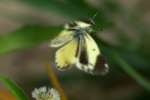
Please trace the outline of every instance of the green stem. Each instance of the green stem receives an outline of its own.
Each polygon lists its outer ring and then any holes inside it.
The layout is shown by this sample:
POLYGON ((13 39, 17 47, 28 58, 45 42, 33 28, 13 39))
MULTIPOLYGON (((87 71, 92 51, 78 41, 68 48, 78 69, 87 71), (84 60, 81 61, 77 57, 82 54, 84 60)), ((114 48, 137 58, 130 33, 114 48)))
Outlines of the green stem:
POLYGON ((116 61, 118 65, 120 65, 121 68, 129 75, 138 83, 142 86, 147 90, 150 92, 150 81, 149 81, 142 76, 141 77, 140 73, 135 70, 133 70, 135 69, 131 66, 120 57, 119 54, 118 54, 114 52, 112 52, 112 58, 116 61))

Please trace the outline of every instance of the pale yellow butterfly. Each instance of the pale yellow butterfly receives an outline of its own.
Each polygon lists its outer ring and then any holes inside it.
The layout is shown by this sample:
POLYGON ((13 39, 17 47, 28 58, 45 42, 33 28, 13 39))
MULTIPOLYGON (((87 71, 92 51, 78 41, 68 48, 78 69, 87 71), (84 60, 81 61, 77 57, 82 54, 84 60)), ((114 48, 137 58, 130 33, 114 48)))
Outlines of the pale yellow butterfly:
POLYGON ((92 31, 93 30, 92 26, 93 24, 89 21, 90 22, 84 21, 75 21, 71 23, 65 25, 64 29, 60 34, 60 35, 53 40, 51 41, 50 46, 53 47, 58 47, 60 48, 56 51, 55 60, 57 67, 60 70, 64 70, 70 68, 72 67, 70 66, 75 66, 79 69, 83 71, 88 73, 95 74, 99 73, 99 69, 104 68, 102 72, 99 74, 106 74, 108 71, 109 67, 104 58, 101 54, 100 50, 94 39, 89 35, 92 31))

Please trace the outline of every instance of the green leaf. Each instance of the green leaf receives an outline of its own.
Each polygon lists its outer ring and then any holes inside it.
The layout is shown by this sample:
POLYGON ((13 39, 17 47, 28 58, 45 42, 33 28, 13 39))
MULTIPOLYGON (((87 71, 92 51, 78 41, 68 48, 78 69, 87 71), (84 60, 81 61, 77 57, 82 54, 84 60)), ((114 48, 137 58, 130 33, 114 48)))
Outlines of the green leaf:
POLYGON ((49 10, 53 12, 56 12, 60 14, 64 15, 69 18, 74 18, 79 17, 79 14, 81 16, 85 14, 85 12, 81 9, 83 8, 76 8, 75 6, 71 6, 67 4, 69 3, 59 1, 57 0, 21 0, 21 1, 29 4, 33 6, 35 6, 39 8, 44 8, 49 10), (79 12, 76 12, 77 11, 79 12))
POLYGON ((70 18, 72 20, 76 20, 80 18, 89 18, 95 14, 97 11, 98 13, 98 15, 94 21, 95 21, 96 25, 100 26, 100 28, 109 27, 112 25, 112 20, 106 15, 108 15, 105 10, 105 9, 102 8, 98 9, 91 6, 86 3, 82 0, 74 1, 66 0, 63 2, 64 1, 54 0, 20 0, 23 2, 28 4, 32 6, 34 6, 38 8, 42 8, 42 9, 44 8, 52 12, 54 12, 62 15, 66 17, 64 18, 70 18))
POLYGON ((8 33, 9 34, 2 37, 1 35, 0 40, 0 54, 8 53, 9 52, 20 49, 24 49, 27 48, 32 47, 41 43, 45 41, 50 40, 59 33, 59 32, 61 28, 59 27, 52 27, 44 26, 46 27, 42 26, 28 26, 24 27, 14 32, 8 33))
POLYGON ((4 85, 5 86, 6 86, 9 91, 15 96, 17 100, 29 100, 27 96, 26 96, 24 92, 19 86, 14 83, 16 82, 14 82, 8 78, 4 76, 0 75, 0 80, 4 85))

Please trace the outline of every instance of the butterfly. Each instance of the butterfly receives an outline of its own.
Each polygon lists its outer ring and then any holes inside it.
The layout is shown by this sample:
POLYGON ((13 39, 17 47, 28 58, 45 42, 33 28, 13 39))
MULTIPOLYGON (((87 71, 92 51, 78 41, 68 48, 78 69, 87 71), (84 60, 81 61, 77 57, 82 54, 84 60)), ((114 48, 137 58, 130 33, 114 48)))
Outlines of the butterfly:
POLYGON ((64 28, 56 38, 51 41, 50 46, 51 47, 58 48, 56 51, 55 57, 55 61, 58 69, 61 70, 65 70, 71 68, 72 66, 76 66, 79 69, 85 72, 92 74, 97 74, 101 73, 102 74, 106 74, 108 71, 109 67, 105 59, 102 55, 100 50, 97 44, 93 38, 89 35, 93 32, 93 28, 91 27, 95 24, 91 21, 82 21, 78 20, 71 23, 66 24, 64 28), (100 70, 103 69, 103 71, 100 70))

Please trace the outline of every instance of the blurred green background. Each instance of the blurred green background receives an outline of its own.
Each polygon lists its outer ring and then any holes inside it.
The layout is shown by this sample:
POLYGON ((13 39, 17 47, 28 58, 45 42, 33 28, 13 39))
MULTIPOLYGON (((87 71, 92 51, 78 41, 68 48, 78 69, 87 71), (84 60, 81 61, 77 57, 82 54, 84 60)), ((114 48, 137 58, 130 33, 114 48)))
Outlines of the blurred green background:
MULTIPOLYGON (((65 92, 70 100, 150 100, 150 31, 150 0, 0 0, 0 74, 8 76, 12 79, 24 89, 27 94, 31 97, 31 92, 34 88, 42 86, 51 86, 51 82, 48 80, 47 71, 45 67, 45 63, 51 63, 54 67, 54 71, 56 72, 61 83, 64 88, 65 92), (56 51, 48 47, 50 40, 57 36, 61 29, 64 24, 81 18, 89 18, 93 16, 97 11, 98 13, 97 17, 95 18, 96 28, 97 33, 92 35, 99 45, 101 49, 103 54, 107 59, 110 66, 110 71, 108 75, 104 76, 92 76, 82 72, 74 68, 70 70, 63 72, 59 72, 55 67, 53 55, 56 51)), ((5 87, 0 83, 0 94, 5 91, 5 87)), ((7 100, 15 100, 13 99, 4 99, 7 100)))

